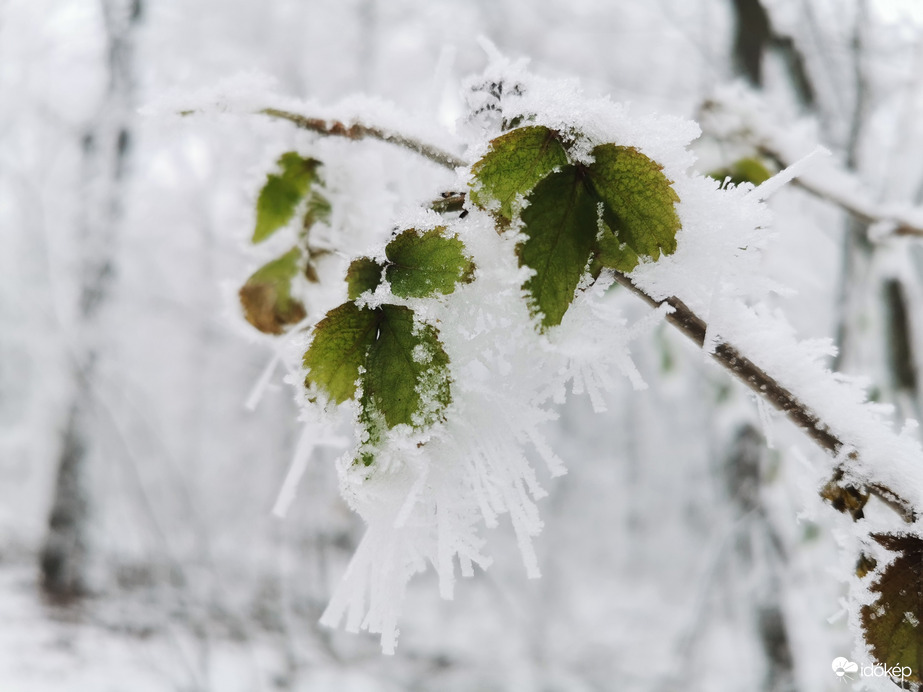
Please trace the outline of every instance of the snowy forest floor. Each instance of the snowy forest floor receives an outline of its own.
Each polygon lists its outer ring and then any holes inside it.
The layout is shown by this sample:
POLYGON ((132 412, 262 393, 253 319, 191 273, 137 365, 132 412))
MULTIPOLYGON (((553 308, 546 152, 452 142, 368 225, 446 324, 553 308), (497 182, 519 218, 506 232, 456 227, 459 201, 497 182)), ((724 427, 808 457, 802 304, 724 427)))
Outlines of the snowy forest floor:
POLYGON ((50 604, 41 593, 36 556, 19 552, 0 561, 0 692, 165 692, 242 692, 278 690, 342 690, 346 692, 371 692, 419 689, 424 680, 434 682, 453 665, 449 660, 405 653, 403 661, 381 656, 376 640, 328 630, 316 625, 317 613, 297 613, 287 622, 271 599, 277 596, 267 591, 240 612, 231 613, 216 605, 206 607, 190 601, 188 590, 179 584, 154 583, 146 569, 123 569, 117 588, 95 594, 76 605, 50 604))
POLYGON ((35 692, 65 689, 76 691, 106 692, 126 689, 126 683, 136 692, 170 689, 191 689, 190 680, 214 675, 219 669, 227 679, 220 689, 245 689, 251 681, 254 666, 269 676, 283 676, 284 663, 268 642, 258 642, 208 635, 187 618, 174 617, 159 610, 149 594, 142 591, 125 589, 115 598, 94 598, 79 606, 57 606, 44 602, 37 582, 38 572, 34 563, 19 559, 0 564, 0 619, 5 625, 0 631, 0 689, 4 692, 35 692))
POLYGON ((66 689, 70 692, 114 692, 130 689, 134 692, 173 690, 215 690, 324 689, 323 677, 336 675, 338 689, 375 689, 355 679, 351 686, 340 667, 328 650, 326 664, 318 660, 311 661, 310 647, 293 657, 287 636, 257 611, 248 614, 247 621, 219 612, 195 614, 188 612, 176 590, 169 606, 169 589, 125 583, 118 593, 99 594, 74 607, 49 604, 41 595, 35 561, 22 554, 0 564, 0 692, 43 692, 66 689))

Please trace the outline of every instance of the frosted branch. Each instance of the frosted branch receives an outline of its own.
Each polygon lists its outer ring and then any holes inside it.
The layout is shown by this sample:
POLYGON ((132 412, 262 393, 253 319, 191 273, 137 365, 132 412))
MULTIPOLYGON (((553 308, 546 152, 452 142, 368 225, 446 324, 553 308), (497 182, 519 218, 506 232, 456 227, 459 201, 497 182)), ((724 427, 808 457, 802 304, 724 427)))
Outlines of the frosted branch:
MULTIPOLYGON (((782 129, 768 113, 769 107, 752 92, 731 91, 719 94, 705 102, 700 110, 699 119, 704 130, 721 141, 742 144, 750 150, 756 149, 760 155, 772 161, 781 169, 788 168, 792 163, 801 159, 805 150, 814 147, 814 142, 790 128, 782 129)), ((876 234, 877 239, 894 236, 923 236, 923 208, 908 204, 884 204, 869 194, 869 187, 857 175, 828 157, 825 161, 813 163, 809 170, 801 171, 792 183, 817 198, 839 207, 863 223, 880 227, 882 231, 876 234)))
POLYGON ((310 117, 274 108, 266 108, 257 112, 270 117, 289 121, 300 128, 326 136, 338 136, 353 140, 371 138, 399 146, 422 156, 439 165, 451 170, 468 165, 466 161, 433 145, 412 138, 399 133, 359 123, 346 124, 341 121, 310 117))
MULTIPOLYGON (((845 171, 838 171, 838 175, 831 181, 829 177, 825 180, 814 176, 795 177, 791 183, 820 199, 839 207, 857 219, 867 224, 889 224, 893 229, 886 235, 923 237, 923 223, 912 220, 901 214, 894 214, 880 208, 863 193, 856 194, 862 187, 854 175, 845 171)), ((789 163, 783 155, 766 145, 761 145, 758 150, 783 170, 789 163)))
MULTIPOLYGON (((834 457, 840 456, 849 446, 829 431, 829 426, 795 395, 729 343, 718 343, 710 354, 715 361, 805 432, 815 443, 834 457)), ((704 347, 707 327, 706 323, 680 300, 674 296, 658 301, 639 288, 625 274, 614 272, 616 281, 633 292, 654 308, 666 304, 672 309, 666 316, 667 321, 700 347, 704 347)), ((823 495, 841 511, 851 510, 855 518, 861 517, 863 490, 850 485, 842 469, 838 469, 837 475, 825 489, 823 495), (837 488, 855 499, 856 507, 847 499, 845 505, 841 507, 831 498, 837 488)), ((917 515, 911 503, 886 485, 869 482, 864 491, 877 497, 909 523, 915 522, 917 515)), ((854 452, 846 456, 854 457, 854 452)))

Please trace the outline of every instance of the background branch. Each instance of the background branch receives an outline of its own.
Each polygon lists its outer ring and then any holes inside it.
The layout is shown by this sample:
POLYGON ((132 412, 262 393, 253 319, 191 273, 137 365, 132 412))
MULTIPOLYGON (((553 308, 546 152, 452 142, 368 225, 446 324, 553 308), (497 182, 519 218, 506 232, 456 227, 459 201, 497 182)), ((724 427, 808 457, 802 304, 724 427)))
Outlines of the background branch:
MULTIPOLYGON (((823 200, 838 206, 859 221, 866 224, 883 223, 893 223, 894 229, 887 235, 902 236, 914 236, 923 237, 923 225, 912 220, 888 213, 866 198, 864 194, 855 194, 856 190, 861 189, 861 185, 852 173, 840 170, 838 178, 850 185, 846 186, 823 185, 809 176, 801 176, 793 179, 792 184, 823 200)), ((771 160, 781 169, 788 167, 792 162, 769 144, 760 144, 757 149, 761 154, 771 160)))
MULTIPOLYGON (((801 172, 790 182, 816 197, 839 207, 863 224, 888 224, 893 227, 880 234, 876 233, 874 239, 895 236, 923 236, 923 208, 909 205, 896 208, 881 204, 870 195, 868 184, 862 180, 850 166, 855 155, 848 152, 845 165, 839 164, 830 158, 812 164, 811 168, 801 172)), ((765 120, 762 100, 744 104, 733 102, 724 97, 713 97, 704 102, 697 118, 705 131, 720 140, 739 144, 769 160, 780 170, 787 168, 803 157, 807 144, 803 141, 794 141, 765 120), (723 123, 729 116, 739 121, 727 130, 723 123)), ((852 123, 852 137, 858 137, 858 125, 852 123)), ((857 85, 856 90, 861 93, 863 87, 857 85)), ((860 110, 865 107, 860 104, 855 107, 860 110)))

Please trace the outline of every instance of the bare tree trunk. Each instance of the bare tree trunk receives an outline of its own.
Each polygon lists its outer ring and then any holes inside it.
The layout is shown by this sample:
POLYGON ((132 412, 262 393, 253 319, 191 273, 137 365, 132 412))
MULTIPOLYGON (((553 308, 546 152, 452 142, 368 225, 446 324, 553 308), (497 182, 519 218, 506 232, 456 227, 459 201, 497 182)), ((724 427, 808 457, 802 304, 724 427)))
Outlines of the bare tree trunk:
POLYGON ((886 351, 890 383, 898 410, 904 418, 912 417, 918 420, 922 419, 919 395, 919 387, 916 360, 914 353, 912 321, 905 284, 898 278, 888 278, 883 281, 882 294, 884 308, 886 351))
POLYGON ((757 572, 764 583, 757 585, 754 612, 758 638, 762 647, 767 666, 762 689, 766 692, 790 692, 796 689, 794 673, 794 661, 782 603, 782 580, 780 576, 785 564, 785 552, 763 504, 760 493, 766 454, 766 443, 762 436, 752 425, 744 424, 737 430, 725 462, 724 474, 725 486, 738 521, 748 520, 750 530, 742 532, 737 544, 737 553, 745 572, 757 572))
MULTIPOLYGON (((842 265, 840 278, 838 320, 835 336, 837 352, 831 367, 838 372, 848 368, 849 360, 855 348, 852 342, 857 336, 857 324, 864 321, 865 307, 862 300, 872 289, 871 265, 875 248, 868 239, 868 223, 850 216, 846 219, 842 247, 842 265)), ((864 0, 859 0, 851 45, 851 63, 854 93, 854 99, 845 149, 847 169, 854 172, 860 168, 859 150, 868 108, 869 87, 862 64, 863 50, 863 22, 866 17, 864 0)))
MULTIPOLYGON (((765 582, 758 591, 753 610, 757 633, 766 663, 766 673, 761 688, 766 692, 788 692, 796 689, 794 670, 795 665, 782 604, 782 587, 779 573, 784 567, 785 553, 763 505, 760 493, 766 446, 763 436, 751 424, 743 424, 737 431, 727 454, 724 472, 725 484, 732 508, 739 520, 749 517, 752 528, 742 536, 738 544, 738 558, 747 572, 757 572, 765 582), (758 554, 754 542, 770 547, 758 554)), ((777 33, 761 0, 732 0, 735 22, 733 57, 736 71, 758 89, 763 88, 763 62, 768 53, 774 53, 782 59, 792 90, 802 107, 810 111, 816 108, 815 92, 806 67, 804 58, 791 37, 777 33)))
POLYGON ((113 276, 117 230, 122 214, 122 197, 131 142, 130 125, 133 115, 133 71, 134 34, 142 16, 142 0, 103 0, 101 8, 108 42, 107 65, 109 81, 107 91, 98 115, 83 137, 83 158, 84 204, 80 230, 80 275, 78 321, 74 330, 73 393, 64 430, 47 535, 39 558, 44 592, 55 600, 66 601, 82 595, 87 591, 88 521, 91 503, 87 479, 87 466, 93 447, 92 423, 93 383, 99 349, 99 316, 108 299, 113 276))
POLYGON ((68 600, 84 593, 85 588, 86 538, 86 520, 88 512, 88 499, 83 480, 83 467, 87 452, 86 443, 82 432, 86 425, 80 403, 85 397, 79 393, 71 406, 64 434, 47 534, 41 554, 42 585, 48 595, 60 600, 68 600))
POLYGON ((735 70, 756 88, 762 88, 764 84, 763 65, 764 59, 769 52, 778 55, 783 62, 794 92, 800 103, 806 108, 813 108, 815 103, 815 94, 805 64, 804 58, 791 37, 779 34, 774 29, 769 15, 760 0, 732 0, 735 22, 735 31, 733 51, 735 70))

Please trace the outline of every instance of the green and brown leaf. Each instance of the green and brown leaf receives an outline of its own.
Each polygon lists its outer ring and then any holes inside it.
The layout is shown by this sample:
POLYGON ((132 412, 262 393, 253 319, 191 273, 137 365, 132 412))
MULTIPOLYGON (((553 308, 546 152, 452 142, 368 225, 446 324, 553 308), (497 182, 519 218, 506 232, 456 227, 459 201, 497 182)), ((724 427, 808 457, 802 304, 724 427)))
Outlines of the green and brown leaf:
POLYGON ((400 297, 429 297, 435 294, 451 294, 458 283, 468 283, 473 280, 475 265, 466 255, 463 243, 457 238, 447 236, 445 227, 438 227, 420 234, 414 229, 402 231, 385 248, 387 260, 386 277, 394 294, 400 297))
POLYGON ((368 308, 359 308, 354 302, 347 302, 332 310, 314 327, 311 345, 304 355, 303 364, 309 371, 305 381, 306 386, 314 385, 326 392, 330 399, 339 404, 355 397, 356 385, 360 375, 360 368, 365 367, 368 350, 378 336, 379 312, 368 308))
POLYGON ((597 196, 603 203, 603 220, 621 243, 627 245, 636 255, 658 259, 661 253, 669 255, 676 250, 676 235, 681 225, 674 205, 679 199, 670 182, 662 172, 662 167, 635 148, 605 143, 593 149, 594 162, 588 169, 590 182, 597 196))
POLYGON ((489 152, 472 166, 471 200, 482 209, 489 209, 495 201, 499 203, 499 215, 508 220, 512 219, 517 196, 526 194, 541 180, 555 169, 568 163, 566 153, 555 131, 543 126, 529 126, 515 129, 491 141, 489 152))
POLYGON ((347 271, 346 278, 348 286, 348 299, 354 300, 367 291, 374 291, 382 281, 382 273, 385 268, 369 257, 361 257, 351 262, 347 271))
POLYGON ((451 401, 448 368, 449 359, 442 346, 436 328, 425 324, 415 324, 413 311, 404 306, 384 305, 376 310, 379 317, 377 339, 370 345, 366 358, 363 382, 364 393, 383 415, 389 428, 401 424, 422 427, 430 425, 437 419, 439 414, 451 401))
POLYGON ((285 326, 296 323, 305 318, 306 312, 302 303, 291 296, 291 282, 299 272, 301 261, 301 250, 295 247, 281 257, 266 264, 251 275, 239 291, 239 298, 247 321, 256 328, 264 333, 281 334, 285 326))
MULTIPOLYGON (((252 239, 252 243, 260 243, 291 221, 298 206, 307 195, 316 181, 320 162, 312 158, 305 158, 294 152, 287 152, 278 159, 277 164, 280 172, 268 174, 267 180, 259 194, 256 206, 256 223, 252 239)), ((312 197, 313 205, 309 204, 308 214, 311 215, 311 224, 315 218, 324 219, 329 215, 329 202, 318 194, 312 197)))
POLYGON ((557 133, 545 127, 532 126, 516 129, 492 141, 489 153, 473 166, 472 200, 484 209, 499 201, 501 217, 510 221, 517 211, 513 203, 519 195, 526 195, 521 215, 523 240, 518 247, 520 264, 536 272, 524 284, 534 314, 540 314, 542 330, 559 324, 572 302, 578 285, 588 271, 594 279, 605 268, 626 272, 635 268, 642 257, 655 259, 675 251, 680 221, 674 204, 680 200, 661 166, 635 148, 611 144, 598 145, 592 150, 593 164, 570 164, 557 133))
POLYGON ((872 534, 873 538, 883 547, 899 554, 894 560, 885 566, 869 589, 872 594, 879 594, 876 601, 861 608, 861 624, 865 638, 877 663, 890 670, 897 668, 909 668, 912 673, 904 678, 906 682, 921 683, 923 667, 923 538, 910 534, 872 534))
POLYGON ((731 183, 738 185, 746 182, 756 186, 772 177, 772 173, 767 166, 761 159, 754 157, 746 157, 736 161, 727 167, 710 172, 708 176, 722 182, 729 178, 731 183))
POLYGON ((569 165, 543 179, 528 196, 528 205, 521 215, 525 240, 517 247, 520 265, 532 268, 536 273, 522 285, 531 297, 533 312, 541 314, 542 328, 559 325, 567 309, 573 300, 575 291, 594 249, 598 228, 597 201, 585 183, 585 172, 577 166, 569 165))
POLYGON ((359 422, 367 434, 361 446, 360 460, 368 466, 374 458, 374 447, 380 443, 385 429, 404 424, 420 429, 435 424, 451 401, 451 381, 448 368, 449 360, 435 327, 417 321, 412 310, 403 306, 385 305, 375 308, 360 307, 350 301, 330 311, 315 327, 312 343, 304 355, 304 365, 308 370, 304 385, 322 390, 337 404, 357 397, 357 388, 362 387, 359 399, 359 422))

